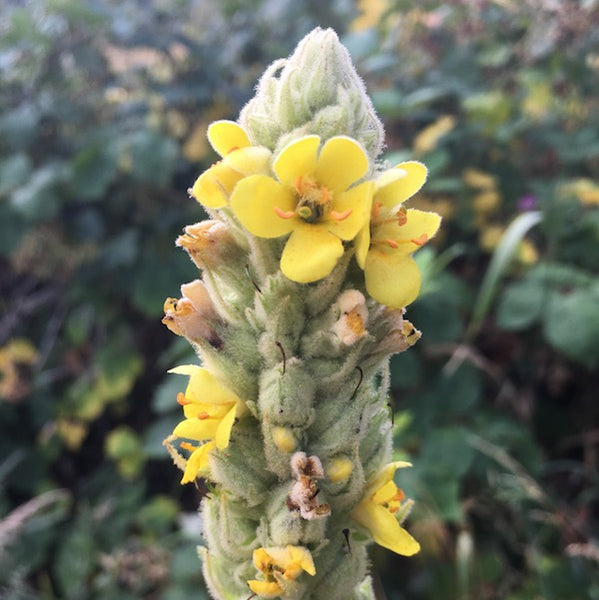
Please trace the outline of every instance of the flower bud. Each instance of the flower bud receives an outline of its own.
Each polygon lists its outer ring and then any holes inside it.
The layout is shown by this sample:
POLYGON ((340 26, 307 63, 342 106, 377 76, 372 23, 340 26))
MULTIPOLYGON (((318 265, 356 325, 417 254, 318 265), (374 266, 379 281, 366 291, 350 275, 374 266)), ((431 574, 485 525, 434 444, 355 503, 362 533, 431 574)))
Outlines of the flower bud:
POLYGON ((219 319, 206 288, 201 280, 197 279, 181 286, 181 299, 167 298, 164 304, 165 317, 161 321, 174 333, 187 338, 192 341, 206 340, 213 346, 219 346, 221 342, 213 327, 219 319))
POLYGON ((225 224, 216 220, 207 220, 185 227, 184 234, 177 238, 176 245, 184 248, 199 269, 214 269, 227 262, 234 262, 241 255, 241 249, 237 245, 225 224))

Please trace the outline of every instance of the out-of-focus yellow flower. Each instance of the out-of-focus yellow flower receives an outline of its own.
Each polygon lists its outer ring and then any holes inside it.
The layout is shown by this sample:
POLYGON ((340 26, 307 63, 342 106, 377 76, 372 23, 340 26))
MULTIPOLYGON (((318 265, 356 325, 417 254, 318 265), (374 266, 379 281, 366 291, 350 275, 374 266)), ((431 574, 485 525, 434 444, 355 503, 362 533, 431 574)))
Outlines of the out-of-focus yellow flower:
POLYGON ((38 360, 38 353, 34 346, 27 340, 19 338, 11 339, 5 346, 0 348, 0 397, 13 401, 18 399, 28 392, 29 388, 26 382, 19 375, 17 365, 32 365, 38 360))
POLYGON ((243 177, 253 174, 268 172, 271 154, 267 148, 260 146, 252 146, 248 136, 244 129, 235 122, 224 120, 213 122, 209 127, 207 134, 210 143, 214 149, 223 159, 215 164, 199 176, 190 191, 191 195, 202 204, 208 208, 221 208, 227 205, 230 196, 235 186, 243 177))
POLYGON ((253 557, 254 565, 264 576, 266 580, 249 580, 248 584, 253 593, 265 598, 275 598, 284 594, 288 584, 304 572, 314 576, 316 571, 310 551, 306 547, 289 545, 285 547, 277 547, 259 548, 254 550, 253 557))
POLYGON ((370 531, 376 543, 401 555, 410 556, 420 551, 420 545, 400 524, 395 515, 403 508, 402 503, 405 497, 403 491, 397 487, 393 480, 394 474, 397 469, 411 466, 410 463, 398 461, 387 465, 368 482, 364 498, 352 512, 353 518, 370 531))
POLYGON ((533 243, 530 240, 524 239, 520 243, 517 252, 517 256, 521 263, 528 265, 535 264, 539 259, 539 254, 537 249, 533 243))
POLYGON ((501 240, 505 230, 504 226, 493 224, 484 227, 481 231, 479 237, 479 244, 482 249, 490 252, 494 250, 501 240))
POLYGON ((413 145, 413 150, 415 154, 420 155, 430 152, 436 148, 440 139, 448 133, 455 127, 456 121, 454 117, 449 115, 444 115, 438 119, 419 133, 414 140, 413 145))
POLYGON ((370 296, 382 304, 394 308, 402 308, 416 299, 420 290, 421 278, 419 270, 411 254, 435 235, 440 225, 441 219, 437 213, 404 208, 400 205, 419 190, 426 180, 427 170, 423 164, 410 160, 384 172, 376 181, 371 220, 360 232, 356 240, 356 258, 359 265, 364 269, 366 288, 370 296))
POLYGON ((483 190, 495 189, 497 186, 497 178, 494 176, 474 168, 469 168, 464 171, 462 177, 464 182, 471 187, 483 190))
POLYGON ((388 8, 388 4, 387 0, 359 0, 358 5, 360 15, 353 20, 351 24, 351 29, 354 31, 362 31, 376 26, 380 21, 383 15, 388 8))
POLYGON ((594 206, 599 205, 599 184, 588 178, 577 178, 559 187, 559 192, 562 197, 575 196, 583 205, 594 206))
POLYGON ((487 216, 495 212, 499 207, 501 203, 501 197, 497 190, 492 189, 479 192, 472 200, 472 206, 476 214, 482 216, 487 216))
POLYGON ((273 238, 291 234, 282 253, 280 267, 285 276, 298 283, 309 283, 323 278, 330 274, 344 250, 342 242, 352 240, 367 220, 373 187, 373 182, 355 183, 367 173, 369 164, 367 155, 358 142, 346 136, 334 137, 325 142, 319 152, 321 137, 309 135, 289 143, 275 159, 273 166, 277 179, 260 174, 247 177, 238 183, 233 192, 230 203, 235 215, 246 229, 258 237, 273 238))

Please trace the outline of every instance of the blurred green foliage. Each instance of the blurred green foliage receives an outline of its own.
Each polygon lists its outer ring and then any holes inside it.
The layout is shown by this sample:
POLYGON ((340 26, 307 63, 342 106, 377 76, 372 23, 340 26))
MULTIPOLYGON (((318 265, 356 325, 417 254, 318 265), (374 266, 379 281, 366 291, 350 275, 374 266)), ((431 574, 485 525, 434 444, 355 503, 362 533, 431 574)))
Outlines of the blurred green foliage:
POLYGON ((409 525, 424 547, 420 557, 407 561, 374 549, 379 585, 389 599, 599 599, 598 441, 599 293, 599 35, 599 2, 488 0, 423 1, 199 0, 36 0, 11 1, 1 8, 0 37, 0 594, 3 599, 206 598, 194 548, 202 539, 195 511, 201 491, 181 486, 161 444, 177 419, 178 382, 164 374, 173 365, 192 356, 160 323, 162 301, 196 273, 173 242, 181 227, 202 217, 199 205, 186 199, 185 190, 214 159, 204 135, 213 119, 234 117, 251 94, 257 77, 272 59, 287 55, 301 37, 316 25, 335 27, 349 47, 387 129, 390 162, 416 157, 430 167, 429 183, 412 205, 444 214, 443 236, 417 255, 424 277, 423 293, 407 315, 425 333, 420 344, 392 361, 396 442, 416 465, 398 481, 417 502, 409 525))

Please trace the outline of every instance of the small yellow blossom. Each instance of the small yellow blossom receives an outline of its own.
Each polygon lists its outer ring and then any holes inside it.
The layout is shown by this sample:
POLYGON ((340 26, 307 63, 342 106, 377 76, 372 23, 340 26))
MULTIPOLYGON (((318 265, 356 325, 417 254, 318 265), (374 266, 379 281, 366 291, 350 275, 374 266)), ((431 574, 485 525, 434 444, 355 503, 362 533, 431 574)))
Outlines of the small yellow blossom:
POLYGON ((224 120, 213 122, 209 127, 207 135, 212 147, 223 158, 199 176, 191 189, 191 195, 208 208, 221 208, 227 205, 231 193, 236 185, 243 177, 251 174, 267 172, 271 154, 269 150, 260 146, 252 146, 248 136, 244 129, 235 122, 224 120))
POLYGON ((347 479, 351 475, 353 468, 353 464, 350 458, 346 456, 337 456, 331 460, 326 472, 329 479, 332 483, 337 483, 347 479))
POLYGON ((314 576, 316 571, 310 551, 305 547, 289 545, 285 547, 277 547, 259 548, 254 550, 253 557, 254 566, 264 575, 265 580, 249 580, 248 584, 253 593, 265 598, 275 598, 284 594, 288 584, 304 572, 314 576))
POLYGON ((298 441, 291 429, 286 427, 275 426, 272 430, 273 441, 280 451, 288 453, 292 452, 297 448, 298 441))
POLYGON ((313 282, 329 275, 344 251, 343 242, 352 240, 367 221, 373 187, 372 181, 355 185, 367 172, 369 165, 368 157, 357 141, 345 136, 334 137, 326 141, 320 150, 321 138, 315 135, 309 135, 289 143, 275 159, 273 166, 277 179, 260 174, 247 177, 238 183, 233 192, 230 203, 234 213, 245 228, 257 237, 274 238, 290 234, 281 257, 281 270, 289 279, 301 283, 313 282))
POLYGON ((401 555, 410 556, 420 551, 420 545, 400 524, 396 517, 396 513, 402 508, 402 501, 405 497, 403 491, 397 487, 393 480, 394 474, 397 469, 412 466, 408 462, 396 461, 387 465, 368 482, 364 498, 353 511, 352 515, 355 520, 370 531, 376 543, 401 555))
POLYGON ((188 460, 182 483, 193 480, 199 470, 204 469, 207 465, 209 451, 215 448, 222 449, 228 446, 233 425, 236 417, 240 416, 248 410, 245 404, 232 392, 223 386, 207 369, 194 365, 183 365, 169 371, 170 373, 190 375, 189 382, 185 394, 179 394, 177 400, 183 407, 185 419, 176 426, 172 436, 199 441, 211 440, 212 445, 194 446, 184 442, 182 447, 193 452, 188 460))
POLYGON ((364 268, 366 287, 369 295, 382 304, 394 308, 401 308, 414 301, 419 293, 421 281, 420 272, 411 254, 434 236, 439 227, 441 219, 437 213, 411 209, 407 210, 399 205, 418 191, 426 180, 427 171, 425 166, 415 161, 408 161, 382 173, 377 180, 374 197, 370 224, 364 227, 356 239, 356 258, 360 267, 364 268))

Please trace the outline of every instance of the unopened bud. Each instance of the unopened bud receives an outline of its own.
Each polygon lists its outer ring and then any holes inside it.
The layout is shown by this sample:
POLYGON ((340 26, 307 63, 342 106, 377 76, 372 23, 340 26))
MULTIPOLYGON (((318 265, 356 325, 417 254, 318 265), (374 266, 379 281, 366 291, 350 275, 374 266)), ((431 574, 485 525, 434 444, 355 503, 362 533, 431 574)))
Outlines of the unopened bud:
POLYGON ((181 286, 181 299, 167 298, 164 304, 165 317, 161 320, 173 333, 183 336, 192 341, 206 340, 214 346, 220 346, 220 341, 213 327, 219 319, 208 293, 203 283, 198 279, 181 286))
POLYGON ((226 262, 233 261, 240 256, 241 250, 237 245, 225 224, 215 220, 207 220, 185 227, 184 234, 177 238, 176 245, 184 248, 199 269, 214 269, 226 262))

